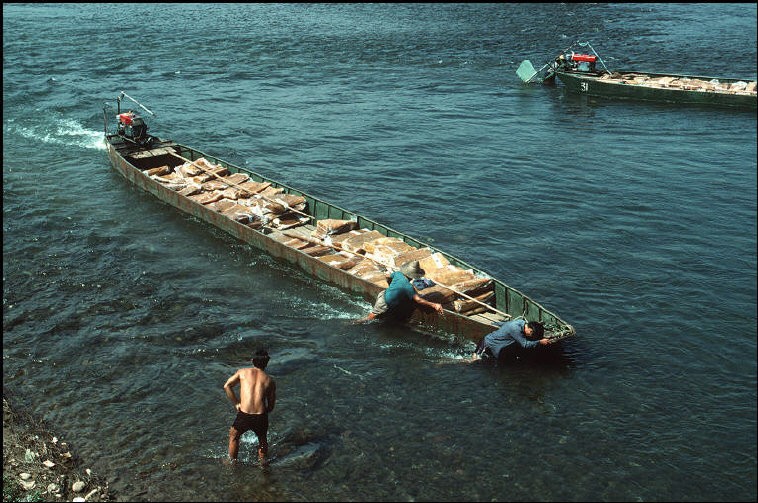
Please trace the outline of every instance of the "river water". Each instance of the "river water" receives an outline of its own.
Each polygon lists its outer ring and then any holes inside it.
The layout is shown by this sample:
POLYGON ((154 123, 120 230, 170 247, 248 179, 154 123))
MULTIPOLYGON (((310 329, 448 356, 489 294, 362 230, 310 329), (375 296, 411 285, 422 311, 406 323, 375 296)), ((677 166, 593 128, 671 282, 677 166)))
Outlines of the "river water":
POLYGON ((3 4, 3 384, 58 430, 123 501, 479 501, 502 500, 752 501, 756 500, 756 112, 593 99, 568 95, 561 86, 523 85, 514 72, 524 58, 539 66, 576 40, 589 40, 609 67, 756 79, 756 6, 752 4, 3 4), (102 140, 102 108, 124 90, 156 113, 150 131, 246 167, 435 245, 524 292, 574 326, 578 334, 547 355, 504 366, 466 365, 473 343, 404 329, 350 323, 371 308, 362 298, 328 285, 136 190, 110 168, 102 140), (238 467, 223 463, 233 410, 221 387, 260 345, 268 347, 280 396, 270 426, 272 465, 267 471, 256 465, 254 434, 244 435, 238 467))

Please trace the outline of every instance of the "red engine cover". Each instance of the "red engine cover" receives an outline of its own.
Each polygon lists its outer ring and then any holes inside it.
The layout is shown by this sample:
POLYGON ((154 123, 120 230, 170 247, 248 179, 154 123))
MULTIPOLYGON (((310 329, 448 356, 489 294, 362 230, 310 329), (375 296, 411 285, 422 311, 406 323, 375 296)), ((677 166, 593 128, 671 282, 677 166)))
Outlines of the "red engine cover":
POLYGON ((584 62, 596 62, 597 60, 597 56, 593 55, 581 54, 573 54, 572 52, 572 59, 573 61, 584 62))
POLYGON ((132 121, 135 114, 131 113, 126 112, 128 113, 123 113, 118 115, 118 117, 121 123, 125 125, 132 125, 132 121))

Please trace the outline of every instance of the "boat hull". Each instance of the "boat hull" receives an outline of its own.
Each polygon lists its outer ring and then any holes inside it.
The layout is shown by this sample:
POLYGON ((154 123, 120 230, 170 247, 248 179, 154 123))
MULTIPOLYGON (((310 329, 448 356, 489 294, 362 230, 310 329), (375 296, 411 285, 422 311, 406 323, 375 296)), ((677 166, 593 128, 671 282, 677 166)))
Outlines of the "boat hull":
MULTIPOLYGON (((727 107, 751 110, 755 110, 758 102, 755 94, 732 94, 724 92, 655 87, 644 85, 626 83, 602 79, 597 75, 557 70, 556 75, 570 92, 600 97, 697 105, 727 107)), ((629 73, 650 77, 651 79, 665 77, 693 79, 708 81, 713 77, 704 77, 681 75, 673 75, 633 72, 618 72, 622 74, 629 73)), ((738 79, 718 79, 721 83, 730 84, 738 81, 738 79)))
MULTIPOLYGON (((142 170, 177 161, 170 155, 148 155, 135 160, 135 156, 167 150, 194 161, 202 157, 228 168, 232 172, 246 173, 257 181, 272 181, 260 175, 186 146, 165 140, 159 140, 148 150, 120 141, 117 135, 106 135, 107 151, 113 168, 136 187, 153 195, 160 200, 184 212, 210 224, 247 243, 273 256, 297 265, 314 277, 360 295, 371 304, 383 289, 380 285, 363 279, 289 246, 276 239, 276 232, 267 232, 255 229, 229 218, 206 206, 183 196, 146 175, 142 170)), ((405 322, 424 332, 442 332, 455 336, 476 341, 497 327, 496 322, 482 317, 470 317, 448 310, 442 316, 429 309, 416 308, 405 322)), ((528 319, 542 321, 545 325, 558 328, 550 333, 553 339, 559 340, 575 334, 573 328, 522 293, 494 279, 497 297, 497 308, 514 313, 512 317, 524 316, 528 319)), ((318 218, 356 219, 361 227, 372 229, 389 236, 400 237, 416 247, 428 246, 400 233, 284 185, 275 183, 289 193, 304 196, 307 200, 310 213, 318 218)), ((444 254, 451 262, 470 268, 467 264, 452 256, 444 254)))

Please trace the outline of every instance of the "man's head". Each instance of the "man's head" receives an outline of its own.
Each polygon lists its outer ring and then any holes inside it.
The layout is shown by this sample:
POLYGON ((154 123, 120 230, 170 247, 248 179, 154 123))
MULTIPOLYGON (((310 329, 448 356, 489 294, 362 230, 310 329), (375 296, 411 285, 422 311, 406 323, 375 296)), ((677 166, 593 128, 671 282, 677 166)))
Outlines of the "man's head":
POLYGON ((419 261, 413 261, 405 264, 400 268, 400 272, 410 279, 417 279, 421 278, 425 275, 425 271, 420 267, 419 261))
POLYGON ((261 370, 265 369, 268 363, 270 358, 268 352, 264 349, 258 349, 252 358, 253 365, 257 368, 261 369, 261 370))
POLYGON ((529 337, 533 339, 541 339, 544 334, 544 327, 542 323, 534 321, 531 321, 526 324, 525 330, 525 334, 529 337))

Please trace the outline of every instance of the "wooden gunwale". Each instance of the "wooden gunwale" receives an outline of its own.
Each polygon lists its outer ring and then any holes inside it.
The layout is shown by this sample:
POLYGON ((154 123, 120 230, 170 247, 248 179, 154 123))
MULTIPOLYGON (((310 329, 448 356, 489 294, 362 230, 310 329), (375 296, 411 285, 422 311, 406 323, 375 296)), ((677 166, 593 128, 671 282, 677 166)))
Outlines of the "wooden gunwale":
MULTIPOLYGON (((283 243, 285 233, 293 230, 255 229, 234 220, 182 195, 144 174, 142 170, 163 165, 176 166, 181 164, 176 155, 194 161, 202 157, 214 164, 221 165, 233 173, 245 173, 255 182, 270 182, 272 186, 282 188, 286 194, 298 195, 306 199, 306 211, 316 220, 326 219, 355 220, 360 228, 375 230, 386 236, 395 237, 417 248, 428 247, 435 253, 440 253, 452 264, 463 269, 471 269, 478 276, 491 276, 454 256, 388 227, 252 171, 172 141, 157 139, 149 150, 128 144, 115 134, 106 134, 106 142, 109 158, 114 169, 136 186, 152 194, 162 201, 225 231, 235 237, 272 255, 297 265, 315 277, 361 295, 372 304, 382 287, 331 265, 283 243)), ((523 317, 545 323, 548 336, 558 340, 574 335, 574 328, 524 294, 492 277, 495 288, 495 308, 508 314, 514 318, 523 317)), ((447 309, 442 317, 430 310, 416 309, 410 321, 432 331, 440 330, 456 336, 477 340, 491 331, 505 318, 496 313, 484 313, 468 316, 447 309)), ((309 234, 316 227, 309 223, 296 227, 309 234)))

